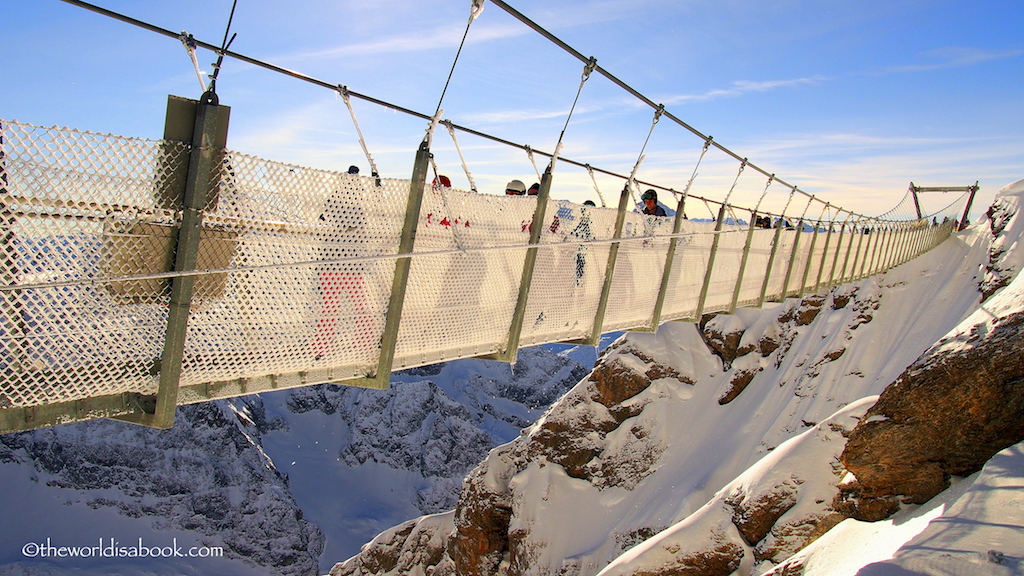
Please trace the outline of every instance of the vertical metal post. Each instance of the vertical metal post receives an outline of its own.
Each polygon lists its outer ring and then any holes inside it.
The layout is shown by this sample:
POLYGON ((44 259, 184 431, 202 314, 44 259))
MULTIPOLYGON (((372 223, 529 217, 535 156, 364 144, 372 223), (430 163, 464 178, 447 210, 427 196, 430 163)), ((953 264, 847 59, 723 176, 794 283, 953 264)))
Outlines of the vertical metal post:
POLYGON ((886 244, 882 251, 882 258, 879 262, 879 269, 881 273, 887 271, 893 267, 889 265, 892 261, 893 246, 896 240, 896 232, 899 230, 895 224, 890 224, 888 229, 886 229, 886 244))
POLYGON ((843 239, 847 222, 848 222, 850 216, 849 214, 840 227, 839 237, 837 239, 836 247, 828 283, 830 287, 842 283, 841 278, 837 280, 835 273, 838 267, 838 263, 842 250, 843 239))
POLYGON ((762 286, 758 307, 762 307, 766 299, 768 288, 781 234, 783 224, 782 220, 784 216, 780 216, 773 239, 772 248, 770 253, 766 271, 762 286))
MULTIPOLYGON (((666 297, 670 282, 670 276, 673 268, 678 241, 678 237, 674 236, 670 240, 666 255, 666 258, 657 299, 654 309, 650 326, 652 331, 656 331, 660 323, 666 297)), ((680 198, 678 202, 673 224, 673 235, 680 234, 685 212, 685 206, 686 194, 684 193, 680 198)))
POLYGON ((795 232, 794 241, 789 260, 787 264, 787 268, 783 283, 782 292, 779 301, 785 300, 788 296, 788 290, 793 268, 796 258, 799 245, 799 241, 802 234, 803 218, 801 218, 798 222, 795 232))
MULTIPOLYGON (((371 377, 362 382, 373 388, 384 389, 388 388, 396 350, 401 318, 412 262, 411 256, 399 258, 396 262, 391 292, 385 319, 377 370, 371 377)), ((426 136, 421 143, 416 153, 405 215, 397 254, 411 254, 415 247, 415 241, 429 163, 430 153, 430 137, 426 136)))
MULTIPOLYGON (((839 284, 846 283, 848 278, 846 275, 847 270, 850 263, 850 259, 854 244, 856 243, 858 232, 857 233, 859 219, 851 224, 851 234, 839 279, 839 284)), ((849 280, 852 281, 853 277, 852 271, 849 280)))
POLYGON ((549 164, 542 176, 530 233, 530 246, 527 250, 524 260, 519 291, 505 350, 495 357, 508 362, 515 362, 517 355, 531 285, 539 248, 538 247, 544 225, 552 178, 552 168, 549 164))
POLYGON ((826 235, 825 243, 823 249, 823 253, 819 264, 819 268, 815 284, 815 292, 819 291, 822 287, 823 273, 826 266, 826 262, 828 258, 828 251, 830 246, 830 242, 833 232, 834 222, 830 220, 827 224, 828 228, 826 235))
POLYGON ((920 249, 926 235, 933 227, 928 225, 928 221, 919 221, 919 224, 914 234, 910 243, 910 248, 907 256, 907 260, 913 259, 921 253, 920 249))
POLYGON ((702 316, 709 289, 718 247, 720 242, 721 231, 723 227, 727 205, 723 202, 718 213, 713 240, 702 287, 699 297, 695 315, 698 322, 702 316))
POLYGON ((817 238, 819 233, 820 222, 817 222, 814 227, 814 230, 811 241, 809 246, 807 258, 802 276, 801 282, 797 296, 802 297, 806 290, 809 273, 817 238))
POLYGON ((904 262, 903 255, 906 250, 907 240, 910 223, 904 222, 899 227, 898 234, 896 238, 893 256, 893 266, 901 265, 904 262))
POLYGON ((973 202, 976 193, 979 188, 977 180, 974 185, 969 187, 969 197, 962 217, 957 230, 961 230, 966 227, 968 220, 969 212, 973 202))
MULTIPOLYGON (((597 346, 600 342, 600 337, 602 333, 606 310, 611 291, 612 283, 620 242, 613 242, 610 247, 607 265, 600 298, 591 335, 588 341, 588 345, 597 346)), ((627 181, 620 195, 618 210, 613 239, 621 239, 627 207, 629 203, 629 190, 630 182, 627 181)))
POLYGON ((868 240, 868 244, 865 248, 865 257, 861 263, 861 276, 866 277, 870 276, 872 272, 871 267, 873 263, 874 253, 878 243, 878 239, 880 235, 877 226, 871 229, 870 237, 868 240))
POLYGON ((876 227, 872 235, 875 237, 870 250, 870 256, 866 263, 865 275, 868 276, 875 274, 877 270, 879 248, 885 238, 885 229, 876 227))
POLYGON ((738 306, 738 302, 741 292, 745 269, 747 263, 758 216, 756 210, 751 210, 751 218, 738 272, 732 301, 728 313, 733 314, 738 306))
POLYGON ((856 243, 858 247, 855 249, 853 262, 851 268, 851 273, 850 280, 853 281, 859 279, 858 272, 858 261, 860 261, 862 251, 861 249, 863 245, 863 239, 865 235, 866 226, 858 231, 855 227, 855 230, 858 235, 856 243))
MULTIPOLYGON (((177 234, 174 267, 175 273, 195 270, 198 255, 203 212, 207 205, 209 193, 216 183, 212 181, 217 159, 216 147, 218 120, 220 109, 216 93, 206 92, 197 104, 188 168, 188 174, 181 205, 182 221, 177 234)), ((120 418, 127 421, 163 429, 173 426, 180 380, 183 364, 188 322, 196 277, 191 275, 172 277, 164 348, 160 360, 160 374, 154 413, 133 413, 120 418)))

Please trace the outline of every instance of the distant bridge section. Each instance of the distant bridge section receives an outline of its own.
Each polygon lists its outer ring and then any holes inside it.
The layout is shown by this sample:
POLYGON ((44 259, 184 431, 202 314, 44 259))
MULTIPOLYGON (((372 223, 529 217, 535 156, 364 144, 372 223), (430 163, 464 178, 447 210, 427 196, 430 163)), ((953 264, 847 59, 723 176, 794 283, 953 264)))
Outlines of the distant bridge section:
POLYGON ((634 213, 626 191, 616 209, 551 200, 551 177, 545 174, 540 196, 494 196, 430 185, 426 176, 428 150, 421 148, 410 180, 379 178, 288 165, 226 150, 216 116, 204 118, 201 109, 195 126, 155 141, 3 122, 0 170, 3 234, 0 244, 0 433, 99 417, 115 417, 158 427, 171 426, 176 405, 326 382, 386 388, 392 370, 472 356, 514 361, 518 347, 554 342, 596 343, 602 332, 653 329, 667 320, 695 320, 710 312, 727 312, 817 291, 884 271, 935 247, 952 233, 954 221, 935 225, 926 218, 899 222, 849 218, 834 222, 765 216, 723 204, 715 221, 684 220, 685 194, 675 218, 634 213))

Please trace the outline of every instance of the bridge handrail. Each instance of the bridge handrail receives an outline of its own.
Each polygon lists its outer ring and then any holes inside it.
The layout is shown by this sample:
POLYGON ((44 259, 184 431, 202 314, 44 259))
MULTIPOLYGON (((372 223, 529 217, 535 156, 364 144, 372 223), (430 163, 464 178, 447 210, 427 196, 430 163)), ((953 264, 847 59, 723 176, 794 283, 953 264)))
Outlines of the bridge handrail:
POLYGON ((0 433, 96 417, 150 413, 158 380, 168 368, 180 369, 175 404, 325 382, 386 386, 392 361, 396 369, 469 356, 514 358, 517 347, 559 341, 593 342, 602 332, 631 329, 653 330, 663 321, 688 319, 812 292, 878 273, 927 251, 952 233, 952 223, 932 227, 923 220, 883 223, 852 219, 831 223, 794 219, 795 227, 758 228, 756 220, 727 223, 722 209, 717 223, 686 221, 681 217, 645 217, 624 204, 618 209, 583 206, 542 197, 495 196, 454 189, 441 193, 421 181, 384 179, 299 167, 225 150, 210 187, 215 195, 203 209, 195 267, 172 272, 174 230, 184 222, 182 211, 166 207, 167 174, 189 150, 171 143, 1 122, 0 207, 4 231, 0 251, 0 433), (196 279, 180 364, 170 366, 161 357, 173 304, 168 283, 188 276, 196 279), (398 265, 407 266, 408 290, 401 293, 402 315, 393 315, 398 265), (380 342, 390 329, 395 345, 385 364, 380 342), (414 225, 408 252, 400 251, 403 223, 414 225), (526 255, 533 252, 533 274, 524 274, 526 255), (460 225, 458 243, 451 227, 460 225))

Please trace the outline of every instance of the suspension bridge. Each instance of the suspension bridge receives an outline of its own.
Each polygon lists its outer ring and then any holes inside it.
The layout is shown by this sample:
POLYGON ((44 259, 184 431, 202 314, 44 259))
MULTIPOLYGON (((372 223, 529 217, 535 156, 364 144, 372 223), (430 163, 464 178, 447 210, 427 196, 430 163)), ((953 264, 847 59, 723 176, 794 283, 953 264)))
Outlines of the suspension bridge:
MULTIPOLYGON (((427 135, 416 151, 410 176, 361 175, 285 164, 233 151, 226 145, 229 108, 219 103, 213 83, 198 101, 169 96, 164 139, 150 140, 0 120, 0 195, 3 218, 0 270, 0 433, 96 418, 115 418, 161 428, 171 427, 177 405, 322 383, 386 388, 393 370, 475 356, 514 363, 519 347, 558 342, 597 343, 602 333, 626 330, 652 331, 665 321, 686 320, 816 292, 885 271, 934 248, 964 223, 976 186, 930 190, 961 193, 956 202, 936 214, 922 214, 914 184, 900 204, 916 201, 910 216, 856 214, 804 193, 696 131, 501 1, 491 0, 584 62, 583 82, 597 70, 652 107, 655 119, 668 118, 704 141, 701 154, 682 192, 637 177, 643 150, 631 175, 600 171, 623 180, 617 206, 591 206, 553 199, 558 165, 601 169, 561 156, 560 144, 549 154, 440 119, 440 105, 433 115, 409 110, 227 50, 228 41, 211 45, 76 1, 64 0, 183 41, 192 55, 198 46, 339 92, 427 120, 427 135), (486 138, 550 158, 536 195, 492 195, 446 186, 431 174, 431 140, 438 125, 486 138), (737 161, 736 182, 746 169, 766 176, 762 201, 773 186, 786 196, 785 208, 777 213, 729 204, 731 188, 720 201, 688 194, 704 154, 714 146, 737 161), (651 216, 634 209, 637 189, 657 188, 676 211, 670 216, 651 216), (718 206, 705 221, 686 219, 687 201, 718 206)), ((369 165, 375 165, 352 113, 369 165)), ((483 4, 475 2, 467 30, 483 4)))

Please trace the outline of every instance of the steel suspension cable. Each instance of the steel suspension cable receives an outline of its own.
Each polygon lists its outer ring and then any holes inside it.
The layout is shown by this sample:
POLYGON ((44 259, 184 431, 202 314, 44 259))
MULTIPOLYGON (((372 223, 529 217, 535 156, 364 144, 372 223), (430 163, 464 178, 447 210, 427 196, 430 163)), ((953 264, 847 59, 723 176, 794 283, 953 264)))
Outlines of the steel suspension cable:
POLYGON ((451 137, 470 185, 471 190, 476 193, 478 191, 471 172, 467 164, 463 155, 456 136, 455 130, 452 124, 449 120, 441 121, 446 127, 451 137))
MULTIPOLYGON (((502 0, 490 0, 496 5, 576 58, 584 62, 588 62, 590 58, 585 57, 579 52, 521 13, 502 0)), ((600 66, 595 66, 595 70, 603 76, 652 108, 656 108, 660 106, 600 66)), ((666 111, 665 116, 700 138, 707 140, 708 137, 681 119, 666 111)), ((714 141, 715 147, 738 161, 743 161, 742 157, 719 143, 714 141)), ((780 183, 790 187, 801 194, 807 196, 812 195, 779 179, 780 183)), ((750 167, 766 176, 771 175, 767 171, 753 164, 748 163, 750 167)))
MULTIPOLYGON (((210 50, 221 56, 225 56, 334 91, 338 84, 325 81, 212 44, 195 38, 195 46, 210 50)), ((181 34, 145 22, 80 0, 60 0, 67 3, 180 41, 181 34)), ((492 1, 585 63, 588 59, 510 7, 501 0, 492 1)), ((411 116, 433 121, 432 116, 349 89, 350 96, 411 116)), ((456 129, 501 144, 526 150, 526 146, 464 126, 453 124, 456 129)), ((656 104, 615 77, 599 66, 595 66, 595 70, 653 108, 658 108, 656 104)), ((710 136, 705 136, 666 110, 664 115, 706 141, 711 143, 710 136)), ((558 151, 551 153, 535 150, 539 154, 586 169, 586 163, 559 157, 558 151)), ((749 162, 751 168, 778 181, 785 186, 793 186, 749 162)), ((600 168, 590 168, 600 173, 625 180, 628 176, 600 168)), ((677 194, 674 190, 649 182, 635 180, 637 184, 657 188, 677 194)), ((741 157, 714 141, 714 146, 739 161, 741 157)), ((850 214, 868 218, 863 215, 851 212, 850 214)), ((805 195, 810 195, 802 190, 796 190, 805 195)))
POLYGON ((359 143, 367 159, 371 169, 371 174, 377 181, 379 186, 379 173, 373 158, 368 149, 362 132, 351 103, 348 88, 342 85, 338 85, 337 90, 342 97, 345 104, 349 112, 357 133, 359 143))
POLYGON ((435 117, 441 109, 444 97, 449 86, 451 80, 458 60, 465 43, 470 28, 472 23, 483 10, 483 0, 473 0, 471 9, 471 13, 469 18, 462 38, 454 60, 437 105, 435 112, 435 117))

